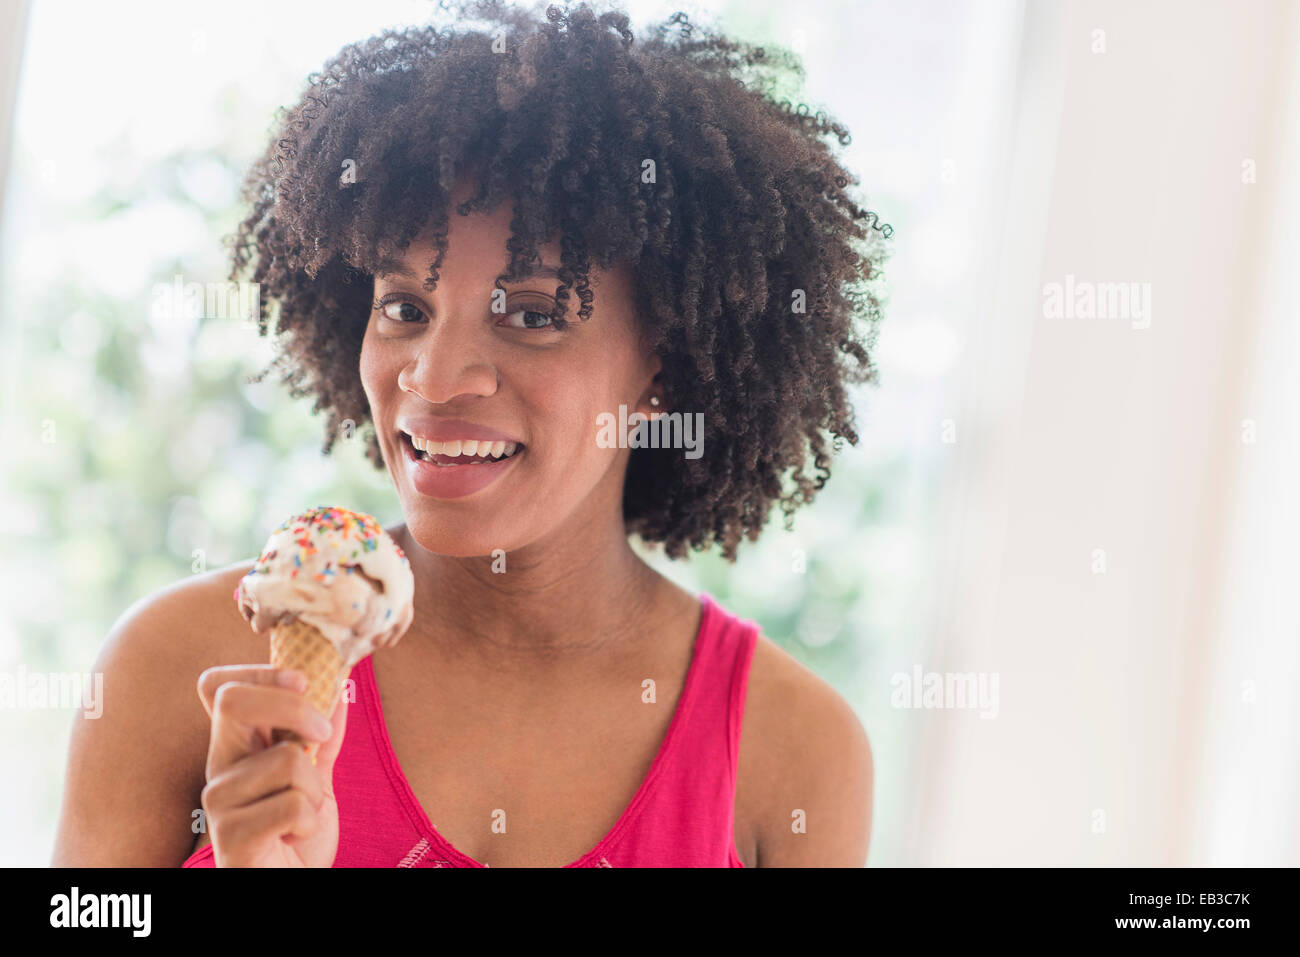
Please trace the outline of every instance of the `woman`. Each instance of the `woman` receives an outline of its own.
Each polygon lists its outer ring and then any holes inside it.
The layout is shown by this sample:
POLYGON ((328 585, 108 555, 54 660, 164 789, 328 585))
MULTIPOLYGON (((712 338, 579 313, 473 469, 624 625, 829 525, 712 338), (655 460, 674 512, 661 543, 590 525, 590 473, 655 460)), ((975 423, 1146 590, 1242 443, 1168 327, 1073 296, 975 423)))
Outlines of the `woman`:
POLYGON ((845 383, 873 378, 866 347, 879 304, 860 284, 873 276, 874 222, 844 192, 850 180, 820 138, 848 133, 830 119, 772 101, 757 89, 772 56, 718 36, 695 37, 681 14, 635 45, 622 13, 471 8, 478 30, 407 29, 344 48, 291 112, 248 178, 249 215, 238 231, 233 274, 261 283, 264 334, 275 303, 284 381, 327 413, 327 454, 339 432, 364 424, 371 461, 391 474, 405 520, 388 530, 409 557, 416 582, 415 623, 399 643, 362 660, 330 722, 304 702, 294 675, 265 666, 266 641, 249 630, 230 597, 252 561, 194 577, 136 603, 115 626, 99 659, 109 703, 101 720, 76 723, 55 865, 332 866, 863 866, 870 832, 872 767, 868 738, 851 709, 828 685, 710 598, 685 592, 643 563, 628 541, 631 533, 677 557, 716 544, 731 561, 742 536, 755 539, 777 502, 788 515, 829 477, 826 433, 856 443, 845 383), (657 447, 610 438, 612 420, 636 430, 639 415, 704 427, 687 449, 682 428, 657 447), (273 726, 322 743, 314 766, 293 743, 269 745, 273 726))

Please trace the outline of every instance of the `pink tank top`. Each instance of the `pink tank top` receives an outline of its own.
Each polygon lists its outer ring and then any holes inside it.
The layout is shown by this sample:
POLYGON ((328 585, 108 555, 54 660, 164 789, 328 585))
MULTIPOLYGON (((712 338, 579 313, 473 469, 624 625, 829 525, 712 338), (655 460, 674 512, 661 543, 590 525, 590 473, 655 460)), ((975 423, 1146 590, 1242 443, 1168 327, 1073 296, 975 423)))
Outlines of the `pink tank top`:
MULTIPOLYGON (((612 829, 591 850, 566 867, 743 867, 734 844, 734 801, 739 740, 750 665, 760 627, 753 621, 734 617, 705 593, 701 593, 702 617, 684 687, 660 748, 638 790, 612 829)), ((369 656, 357 664, 352 673, 357 692, 333 775, 341 835, 333 867, 487 867, 457 850, 439 834, 416 799, 392 750, 369 656)), ((185 861, 183 867, 214 867, 213 848, 208 844, 185 861)))

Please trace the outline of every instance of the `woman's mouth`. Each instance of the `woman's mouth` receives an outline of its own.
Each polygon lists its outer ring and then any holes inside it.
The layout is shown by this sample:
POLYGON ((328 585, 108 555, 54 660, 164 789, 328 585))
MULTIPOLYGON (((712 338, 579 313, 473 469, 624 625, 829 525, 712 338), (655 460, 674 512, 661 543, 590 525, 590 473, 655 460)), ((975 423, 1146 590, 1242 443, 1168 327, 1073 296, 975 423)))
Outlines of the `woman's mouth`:
POLYGON ((452 467, 460 465, 488 463, 510 457, 523 448, 522 444, 516 442, 463 440, 444 442, 425 440, 401 433, 413 448, 417 459, 436 464, 441 467, 452 467))
POLYGON ((491 484, 524 454, 526 448, 522 443, 501 441, 469 440, 434 441, 413 436, 405 432, 399 432, 409 475, 416 490, 422 494, 441 499, 458 498, 471 494, 491 484))

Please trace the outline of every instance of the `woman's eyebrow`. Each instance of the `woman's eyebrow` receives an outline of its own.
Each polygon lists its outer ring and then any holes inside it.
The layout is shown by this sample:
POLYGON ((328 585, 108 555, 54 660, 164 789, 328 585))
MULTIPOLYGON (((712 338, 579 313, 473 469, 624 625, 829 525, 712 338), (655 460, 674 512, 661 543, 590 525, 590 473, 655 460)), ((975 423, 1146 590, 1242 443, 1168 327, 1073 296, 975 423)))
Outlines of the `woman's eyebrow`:
POLYGON ((387 259, 380 262, 376 267, 374 275, 377 278, 384 278, 394 276, 410 279, 417 278, 414 272, 408 269, 400 260, 392 259, 387 259))

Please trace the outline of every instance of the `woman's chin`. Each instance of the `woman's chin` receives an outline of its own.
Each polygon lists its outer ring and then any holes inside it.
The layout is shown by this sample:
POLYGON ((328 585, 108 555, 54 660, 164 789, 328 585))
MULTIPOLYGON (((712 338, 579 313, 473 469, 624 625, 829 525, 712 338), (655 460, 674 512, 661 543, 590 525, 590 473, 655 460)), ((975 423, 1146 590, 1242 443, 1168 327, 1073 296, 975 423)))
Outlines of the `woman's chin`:
POLYGON ((409 533, 416 543, 427 552, 447 557, 462 558, 484 557, 493 558, 504 555, 523 544, 518 528, 511 529, 498 537, 493 537, 490 530, 480 527, 471 531, 464 520, 457 520, 458 529, 449 528, 447 519, 434 516, 413 515, 408 512, 406 522, 409 533))

